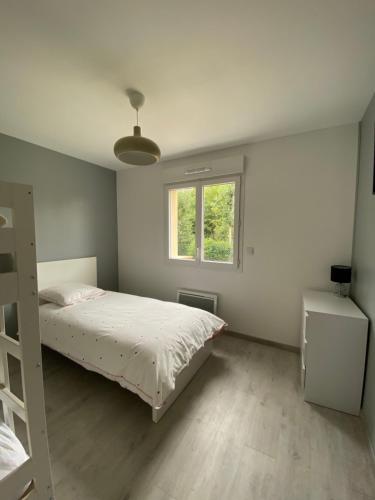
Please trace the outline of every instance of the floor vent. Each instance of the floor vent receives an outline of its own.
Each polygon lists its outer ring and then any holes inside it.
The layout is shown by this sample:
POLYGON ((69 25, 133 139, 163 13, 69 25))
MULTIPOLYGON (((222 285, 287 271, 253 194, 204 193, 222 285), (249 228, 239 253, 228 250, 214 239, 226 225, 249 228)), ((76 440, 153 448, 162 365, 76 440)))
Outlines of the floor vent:
POLYGON ((216 314, 217 312, 217 295, 215 294, 204 292, 192 290, 182 289, 177 289, 177 302, 188 306, 202 309, 211 313, 216 314))

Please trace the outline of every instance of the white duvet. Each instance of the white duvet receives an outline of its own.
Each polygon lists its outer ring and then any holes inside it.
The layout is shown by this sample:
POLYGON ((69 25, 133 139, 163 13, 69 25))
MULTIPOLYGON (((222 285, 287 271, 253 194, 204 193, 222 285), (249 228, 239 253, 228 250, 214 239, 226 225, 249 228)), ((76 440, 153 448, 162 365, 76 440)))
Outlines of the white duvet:
MULTIPOLYGON (((0 481, 11 472, 16 469, 28 459, 28 457, 21 443, 9 427, 0 421, 0 481)), ((22 489, 12 497, 7 500, 16 500, 21 498, 24 490, 22 489)))
POLYGON ((224 321, 214 315, 202 310, 174 303, 114 292, 107 292, 103 296, 70 306, 63 307, 48 303, 40 306, 40 323, 42 343, 62 353, 89 369, 105 375, 109 379, 117 381, 122 386, 136 393, 154 408, 159 408, 174 389, 176 377, 190 361, 196 352, 225 325, 224 321))

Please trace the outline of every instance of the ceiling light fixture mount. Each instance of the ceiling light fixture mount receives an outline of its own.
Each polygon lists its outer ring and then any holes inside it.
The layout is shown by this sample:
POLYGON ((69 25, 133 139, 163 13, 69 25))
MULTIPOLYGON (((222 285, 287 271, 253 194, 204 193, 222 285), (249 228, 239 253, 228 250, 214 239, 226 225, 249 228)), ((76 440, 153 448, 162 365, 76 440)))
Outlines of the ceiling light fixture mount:
POLYGON ((126 93, 129 99, 131 106, 136 110, 137 118, 137 123, 134 127, 133 136, 124 137, 117 140, 114 146, 114 152, 116 157, 121 161, 128 164, 138 166, 142 166, 154 164, 160 160, 160 150, 157 144, 153 141, 141 135, 141 128, 138 123, 138 115, 139 109, 143 106, 145 99, 144 95, 138 91, 133 89, 127 89, 126 93))

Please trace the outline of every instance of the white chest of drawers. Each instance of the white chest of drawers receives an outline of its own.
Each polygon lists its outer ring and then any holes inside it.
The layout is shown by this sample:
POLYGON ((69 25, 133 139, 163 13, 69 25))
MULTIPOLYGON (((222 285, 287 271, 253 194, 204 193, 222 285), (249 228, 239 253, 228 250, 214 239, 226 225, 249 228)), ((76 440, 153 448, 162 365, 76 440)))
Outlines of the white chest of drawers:
POLYGON ((355 415, 359 414, 361 404, 367 342, 368 320, 350 298, 339 297, 332 293, 306 290, 303 295, 302 325, 301 332, 301 374, 305 400, 311 402, 355 415))

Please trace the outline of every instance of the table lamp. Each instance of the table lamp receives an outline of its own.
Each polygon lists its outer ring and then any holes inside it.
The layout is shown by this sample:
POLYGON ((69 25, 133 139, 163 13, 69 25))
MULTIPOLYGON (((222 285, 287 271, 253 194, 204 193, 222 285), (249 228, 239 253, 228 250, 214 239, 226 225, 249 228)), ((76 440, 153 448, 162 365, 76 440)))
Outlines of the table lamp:
POLYGON ((341 297, 346 297, 349 293, 349 285, 351 282, 351 267, 342 265, 331 265, 331 281, 336 283, 336 294, 341 297))

